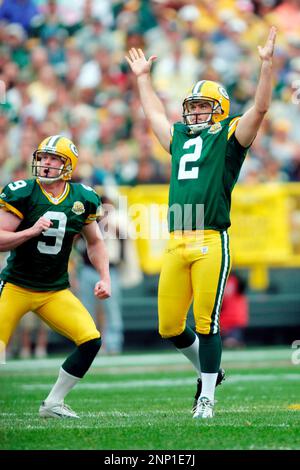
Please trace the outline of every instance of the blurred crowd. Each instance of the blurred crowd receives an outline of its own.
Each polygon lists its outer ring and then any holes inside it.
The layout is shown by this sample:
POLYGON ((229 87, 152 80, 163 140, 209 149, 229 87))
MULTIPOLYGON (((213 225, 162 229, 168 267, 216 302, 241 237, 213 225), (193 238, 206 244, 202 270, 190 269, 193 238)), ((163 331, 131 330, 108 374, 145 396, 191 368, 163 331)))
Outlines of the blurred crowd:
POLYGON ((133 77, 124 58, 130 47, 142 47, 147 55, 155 54, 158 58, 153 67, 153 78, 155 86, 166 106, 171 121, 181 120, 182 102, 190 87, 197 81, 204 78, 220 81, 227 88, 232 100, 231 113, 241 113, 251 105, 255 91, 260 64, 256 46, 265 42, 271 24, 278 26, 278 42, 275 54, 275 87, 273 103, 267 118, 248 155, 239 180, 246 183, 270 181, 300 181, 300 134, 297 129, 300 115, 300 1, 251 0, 151 0, 1 0, 0 12, 0 187, 9 181, 28 177, 32 152, 43 138, 52 134, 64 134, 75 142, 80 151, 80 160, 75 178, 88 184, 101 185, 113 180, 117 185, 130 185, 168 182, 170 168, 168 155, 159 145, 150 131, 141 109, 133 77))

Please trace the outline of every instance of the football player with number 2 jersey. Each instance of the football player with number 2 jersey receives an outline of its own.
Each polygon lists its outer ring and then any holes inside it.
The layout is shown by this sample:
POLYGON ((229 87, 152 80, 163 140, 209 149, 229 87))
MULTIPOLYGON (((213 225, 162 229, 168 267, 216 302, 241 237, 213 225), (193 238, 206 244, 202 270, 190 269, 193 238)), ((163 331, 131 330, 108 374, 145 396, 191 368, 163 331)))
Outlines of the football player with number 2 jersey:
POLYGON ((101 346, 101 338, 92 318, 80 301, 69 291, 68 264, 74 236, 81 233, 86 241, 89 258, 99 274, 99 281, 95 284, 94 295, 103 300, 111 295, 108 257, 102 236, 96 221, 100 213, 100 198, 93 189, 79 183, 70 182, 78 157, 78 151, 72 141, 62 135, 56 135, 45 138, 34 153, 32 163, 33 179, 14 181, 5 186, 0 197, 0 251, 10 251, 6 266, 0 274, 0 347, 4 350, 21 317, 29 311, 33 311, 54 330, 76 343, 76 349, 65 361, 60 369, 58 378, 49 394, 40 406, 39 415, 45 418, 78 418, 77 414, 64 403, 65 396, 88 370, 101 346))
POLYGON ((261 61, 261 70, 253 106, 241 116, 229 116, 230 102, 228 95, 222 84, 208 80, 199 80, 183 102, 183 122, 170 124, 163 104, 152 87, 150 71, 156 56, 152 56, 147 60, 141 49, 131 48, 126 59, 135 76, 144 113, 162 146, 171 154, 171 175, 169 193, 169 212, 168 217, 170 237, 165 253, 159 282, 158 299, 159 332, 162 337, 168 339, 191 361, 198 373, 197 389, 193 409, 193 418, 212 418, 214 414, 214 399, 215 387, 223 381, 225 372, 220 368, 222 349, 219 327, 219 317, 225 286, 231 265, 228 231, 230 224, 231 195, 247 152, 254 139, 271 102, 272 88, 272 61, 277 29, 271 27, 265 47, 258 46, 258 50, 261 61), (185 324, 192 299, 196 333, 185 324))

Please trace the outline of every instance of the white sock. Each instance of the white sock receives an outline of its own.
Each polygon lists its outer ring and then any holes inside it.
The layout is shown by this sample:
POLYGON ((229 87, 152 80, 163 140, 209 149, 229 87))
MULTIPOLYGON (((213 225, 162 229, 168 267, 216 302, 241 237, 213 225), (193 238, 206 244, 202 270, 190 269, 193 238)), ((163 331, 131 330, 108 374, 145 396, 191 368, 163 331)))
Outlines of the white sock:
POLYGON ((199 339, 197 335, 195 336, 195 340, 189 347, 183 348, 175 348, 183 354, 188 358, 195 368, 197 372, 199 378, 201 375, 201 371, 199 353, 199 339))
POLYGON ((77 383, 81 379, 66 372, 61 366, 59 373, 58 378, 56 382, 45 400, 47 404, 52 403, 62 403, 65 397, 69 392, 77 383))
POLYGON ((216 384, 218 373, 203 373, 203 371, 201 375, 202 379, 202 388, 200 398, 205 397, 207 397, 209 400, 214 401, 214 396, 216 384))

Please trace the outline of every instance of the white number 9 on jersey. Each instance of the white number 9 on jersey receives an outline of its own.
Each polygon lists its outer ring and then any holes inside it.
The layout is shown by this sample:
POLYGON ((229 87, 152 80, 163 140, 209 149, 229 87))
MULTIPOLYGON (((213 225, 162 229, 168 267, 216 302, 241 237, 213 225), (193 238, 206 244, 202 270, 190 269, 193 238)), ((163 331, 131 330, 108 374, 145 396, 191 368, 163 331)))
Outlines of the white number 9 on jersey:
POLYGON ((65 213, 52 211, 48 211, 42 216, 47 219, 52 221, 58 221, 58 227, 56 228, 50 227, 47 231, 43 232, 43 237, 55 237, 55 244, 51 246, 42 241, 38 241, 37 248, 40 253, 46 254, 50 254, 55 255, 59 253, 61 249, 66 228, 67 221, 67 217, 65 213))

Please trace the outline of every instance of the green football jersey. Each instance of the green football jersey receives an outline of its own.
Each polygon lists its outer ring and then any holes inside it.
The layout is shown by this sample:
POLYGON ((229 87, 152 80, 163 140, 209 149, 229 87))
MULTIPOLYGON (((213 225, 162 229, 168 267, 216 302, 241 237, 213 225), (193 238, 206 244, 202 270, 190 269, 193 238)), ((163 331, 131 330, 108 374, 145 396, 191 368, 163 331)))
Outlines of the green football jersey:
POLYGON ((52 291, 59 290, 69 287, 68 268, 68 263, 74 236, 82 231, 83 226, 96 220, 100 204, 100 198, 93 189, 79 183, 66 183, 65 190, 58 198, 54 198, 46 192, 37 180, 32 179, 13 182, 7 185, 0 196, 0 207, 17 215, 22 220, 17 231, 21 231, 33 226, 38 219, 43 216, 51 220, 53 224, 49 229, 38 236, 30 239, 11 251, 7 264, 0 276, 2 280, 36 291, 52 291))
POLYGON ((223 230, 230 226, 231 193, 238 178, 241 167, 247 152, 247 148, 242 147, 237 140, 234 133, 239 117, 235 116, 226 119, 203 130, 196 134, 192 134, 187 126, 181 123, 174 123, 170 151, 172 158, 172 167, 169 194, 169 231, 205 229, 223 230))

